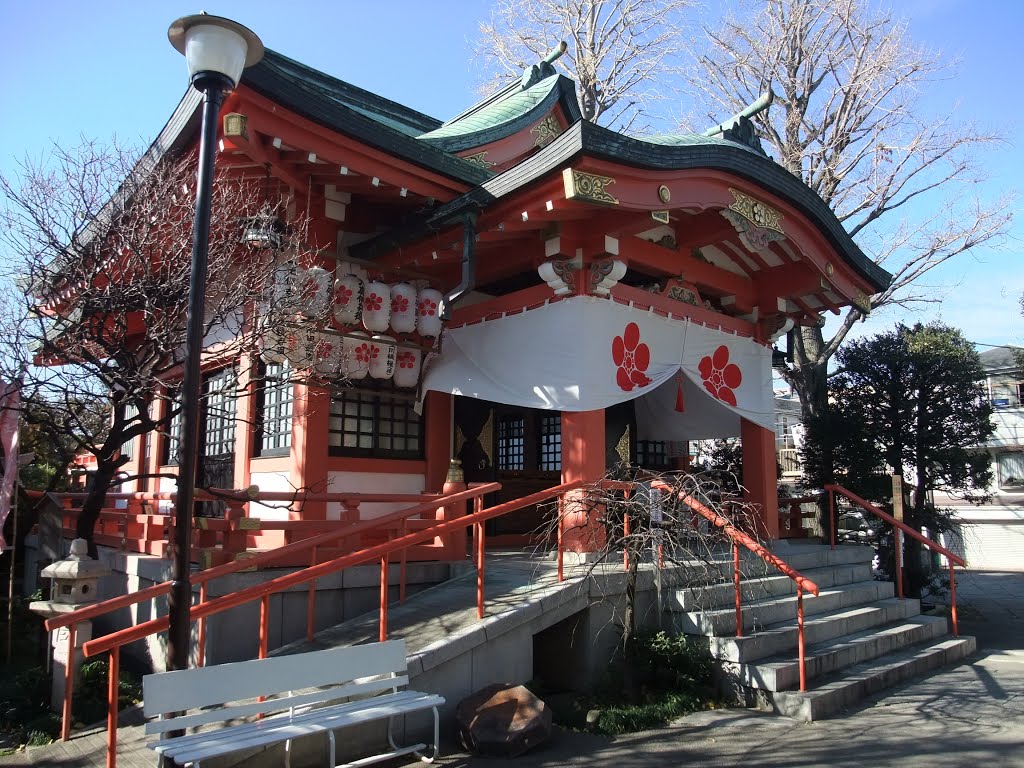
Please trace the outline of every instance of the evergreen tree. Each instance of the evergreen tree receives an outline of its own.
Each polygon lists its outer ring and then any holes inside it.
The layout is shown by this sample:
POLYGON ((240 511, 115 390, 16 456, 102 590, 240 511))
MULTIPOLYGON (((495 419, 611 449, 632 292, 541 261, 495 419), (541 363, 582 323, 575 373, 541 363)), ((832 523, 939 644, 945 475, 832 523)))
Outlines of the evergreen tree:
MULTIPOLYGON (((933 535, 949 528, 949 511, 934 508, 930 493, 937 490, 978 503, 987 499, 992 470, 986 452, 977 449, 994 433, 990 408, 983 394, 984 372, 977 352, 958 330, 939 324, 900 326, 890 332, 848 343, 837 355, 839 370, 829 381, 830 415, 811 421, 804 457, 812 473, 809 480, 820 482, 825 469, 815 459, 820 443, 830 441, 835 447, 836 480, 854 492, 891 509, 891 474, 903 474, 908 495, 905 505, 906 523, 919 531, 925 526, 933 535)), ((928 580, 920 569, 919 545, 908 540, 905 561, 912 594, 928 580)))

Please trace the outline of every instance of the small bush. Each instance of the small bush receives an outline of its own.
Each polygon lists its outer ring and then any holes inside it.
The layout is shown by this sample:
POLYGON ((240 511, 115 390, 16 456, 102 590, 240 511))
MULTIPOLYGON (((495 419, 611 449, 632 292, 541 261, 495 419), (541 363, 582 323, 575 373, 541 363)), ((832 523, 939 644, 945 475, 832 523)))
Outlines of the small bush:
MULTIPOLYGON (((593 696, 577 696, 570 702, 560 701, 560 706, 553 708, 556 722, 563 727, 576 728, 583 727, 588 711, 598 710, 597 718, 589 723, 591 730, 610 735, 615 735, 653 728, 667 723, 683 715, 707 708, 713 704, 713 661, 704 645, 685 636, 674 636, 661 631, 640 633, 631 643, 627 660, 621 660, 610 666, 608 674, 593 696), (623 696, 626 664, 632 664, 633 676, 641 689, 636 703, 624 703, 623 696)), ((531 691, 543 690, 543 681, 531 681, 531 691)))

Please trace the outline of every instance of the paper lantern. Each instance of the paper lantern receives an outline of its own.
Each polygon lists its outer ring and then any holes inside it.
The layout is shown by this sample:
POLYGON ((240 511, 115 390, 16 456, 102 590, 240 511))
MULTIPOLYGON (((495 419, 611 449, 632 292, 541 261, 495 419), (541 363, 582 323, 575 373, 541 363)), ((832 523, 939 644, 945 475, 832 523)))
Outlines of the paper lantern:
POLYGON ((362 324, 369 331, 379 333, 387 331, 389 324, 391 297, 390 286, 378 280, 366 283, 362 306, 362 324))
POLYGON ((385 335, 376 335, 372 337, 370 354, 369 371, 371 377, 377 379, 389 379, 394 375, 396 360, 396 348, 393 337, 385 335))
POLYGON ((269 329, 260 336, 260 353, 263 360, 270 363, 282 364, 286 362, 287 358, 285 354, 285 339, 282 334, 274 330, 269 329))
POLYGON ((370 344, 368 335, 360 331, 355 331, 343 338, 341 370, 344 375, 353 380, 360 380, 366 377, 369 369, 370 352, 370 344))
POLYGON ((441 331, 440 306, 443 296, 439 290, 428 288, 419 290, 417 301, 417 329, 422 336, 435 337, 439 335, 441 331))
POLYGON ((417 292, 412 286, 406 283, 397 283, 391 287, 391 314, 390 323, 393 330, 398 333, 410 333, 416 330, 416 312, 417 292))
POLYGON ((285 312, 295 311, 297 304, 295 294, 295 287, 301 271, 293 266, 278 267, 273 274, 270 300, 274 311, 285 312))
POLYGON ((340 365, 342 340, 334 335, 319 333, 316 338, 312 352, 313 369, 322 376, 329 377, 337 375, 340 365))
POLYGON ((300 278, 297 284, 297 310, 306 317, 322 318, 326 316, 330 304, 331 294, 331 274, 326 270, 318 267, 314 267, 305 271, 300 270, 300 278))
POLYGON ((394 375, 394 383, 397 387, 414 388, 418 385, 422 354, 419 349, 402 348, 397 351, 396 364, 394 375))
POLYGON ((352 325, 358 323, 361 317, 362 305, 364 289, 362 280, 356 275, 350 273, 338 276, 334 284, 333 309, 334 318, 341 325, 352 325))
POLYGON ((313 350, 315 346, 317 333, 314 328, 298 327, 288 329, 283 332, 284 346, 284 354, 294 369, 300 369, 309 368, 313 363, 313 350))

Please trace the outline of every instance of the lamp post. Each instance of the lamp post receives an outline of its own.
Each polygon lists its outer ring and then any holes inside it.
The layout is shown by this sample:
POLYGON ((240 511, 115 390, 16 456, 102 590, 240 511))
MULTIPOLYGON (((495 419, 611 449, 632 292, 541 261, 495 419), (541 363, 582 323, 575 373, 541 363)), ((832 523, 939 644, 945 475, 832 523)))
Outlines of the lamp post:
POLYGON ((212 191, 219 111, 225 94, 237 85, 244 67, 257 63, 263 56, 263 45, 257 36, 246 27, 222 17, 201 14, 179 18, 168 29, 169 42, 186 58, 192 85, 203 94, 202 119, 187 320, 177 487, 174 521, 172 588, 169 597, 169 629, 167 663, 169 669, 184 669, 189 667, 191 584, 190 578, 191 560, 190 546, 199 442, 200 363, 202 355, 207 263, 212 191))

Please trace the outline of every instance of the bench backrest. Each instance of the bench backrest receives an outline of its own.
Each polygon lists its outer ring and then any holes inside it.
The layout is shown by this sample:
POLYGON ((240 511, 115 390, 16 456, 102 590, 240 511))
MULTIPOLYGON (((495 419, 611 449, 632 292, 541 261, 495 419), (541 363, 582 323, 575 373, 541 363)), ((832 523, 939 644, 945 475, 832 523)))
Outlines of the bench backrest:
POLYGON ((143 679, 144 712, 147 718, 198 708, 215 708, 204 712, 159 720, 147 724, 146 733, 159 732, 323 702, 345 697, 372 695, 407 685, 405 640, 393 640, 386 642, 339 648, 146 675, 143 679), (233 703, 272 695, 279 698, 229 707, 233 703), (318 689, 283 697, 279 695, 311 688, 318 689))

